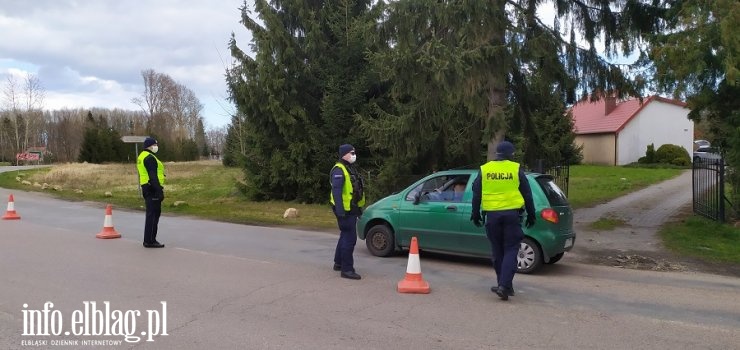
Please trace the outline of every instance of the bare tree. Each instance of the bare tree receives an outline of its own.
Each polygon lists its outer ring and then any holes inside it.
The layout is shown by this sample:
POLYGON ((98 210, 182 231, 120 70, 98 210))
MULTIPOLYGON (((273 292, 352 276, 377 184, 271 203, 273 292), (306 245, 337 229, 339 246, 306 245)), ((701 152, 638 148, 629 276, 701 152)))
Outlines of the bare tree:
POLYGON ((148 69, 141 72, 144 83, 144 91, 140 97, 133 98, 132 102, 136 104, 144 110, 150 119, 155 115, 164 112, 165 98, 163 91, 163 83, 161 75, 152 69, 148 69))
POLYGON ((44 141, 42 133, 44 126, 43 113, 42 109, 45 96, 45 91, 39 79, 35 75, 27 74, 22 85, 17 80, 15 76, 9 75, 3 89, 3 103, 7 111, 5 118, 2 121, 4 134, 3 141, 10 145, 16 153, 20 153, 26 150, 31 144, 36 145, 41 145, 44 141))
POLYGON ((135 98, 131 101, 140 106, 148 118, 147 129, 151 132, 168 141, 194 139, 198 131, 198 123, 201 119, 202 105, 194 92, 182 84, 178 83, 167 74, 158 73, 151 69, 141 71, 144 82, 144 91, 140 97, 135 98))
POLYGON ((83 138, 83 134, 85 119, 84 120, 85 112, 81 109, 69 110, 71 109, 65 109, 46 112, 45 117, 46 124, 45 131, 48 138, 47 151, 51 153, 55 161, 64 162, 69 162, 76 161, 83 138))
POLYGON ((215 128, 209 128, 206 132, 206 136, 208 148, 211 150, 211 153, 222 157, 225 144, 228 127, 226 126, 215 128))

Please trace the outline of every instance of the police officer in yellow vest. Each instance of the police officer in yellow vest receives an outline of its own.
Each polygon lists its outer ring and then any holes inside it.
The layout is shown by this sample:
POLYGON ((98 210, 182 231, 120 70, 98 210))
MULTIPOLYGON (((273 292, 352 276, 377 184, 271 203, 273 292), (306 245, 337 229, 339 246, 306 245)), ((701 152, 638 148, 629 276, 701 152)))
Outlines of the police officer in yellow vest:
POLYGON ((164 244, 159 243, 156 239, 159 219, 161 212, 161 204, 164 199, 163 186, 165 181, 164 166, 155 155, 158 150, 158 145, 156 140, 152 138, 146 138, 144 142, 144 149, 139 155, 137 159, 137 167, 139 175, 139 181, 144 199, 146 204, 146 214, 143 246, 147 248, 163 248, 164 244))
POLYGON ((357 240, 356 225, 358 218, 362 213, 362 209, 365 205, 364 184, 361 177, 352 164, 356 162, 356 153, 354 147, 349 144, 344 144, 339 147, 339 159, 331 170, 330 179, 332 188, 330 196, 330 202, 337 219, 340 235, 335 252, 333 271, 341 271, 341 277, 351 279, 358 280, 362 277, 354 271, 353 252, 357 240))
POLYGON ((526 210, 526 223, 527 229, 535 224, 535 211, 530 186, 519 163, 513 162, 514 145, 507 141, 503 141, 497 145, 497 159, 483 164, 478 175, 473 184, 473 198, 471 219, 476 226, 480 227, 483 221, 485 225, 486 234, 491 244, 493 265, 497 276, 497 285, 492 287, 491 291, 495 293, 504 301, 515 294, 512 283, 517 267, 517 259, 520 243, 524 236, 521 226, 520 215, 524 206, 526 210))

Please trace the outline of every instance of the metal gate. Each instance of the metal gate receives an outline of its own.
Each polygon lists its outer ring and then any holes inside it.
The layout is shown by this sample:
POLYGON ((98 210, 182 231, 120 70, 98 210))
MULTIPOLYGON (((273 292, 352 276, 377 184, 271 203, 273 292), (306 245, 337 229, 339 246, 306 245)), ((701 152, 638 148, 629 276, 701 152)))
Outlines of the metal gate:
POLYGON ((725 201, 727 200, 725 196, 725 165, 723 159, 713 159, 697 158, 692 164, 692 177, 693 211, 694 213, 716 221, 725 222, 725 201))
POLYGON ((543 159, 538 159, 534 164, 529 167, 532 171, 539 173, 550 175, 554 177, 554 181, 561 189, 568 197, 569 177, 569 164, 551 164, 543 159))

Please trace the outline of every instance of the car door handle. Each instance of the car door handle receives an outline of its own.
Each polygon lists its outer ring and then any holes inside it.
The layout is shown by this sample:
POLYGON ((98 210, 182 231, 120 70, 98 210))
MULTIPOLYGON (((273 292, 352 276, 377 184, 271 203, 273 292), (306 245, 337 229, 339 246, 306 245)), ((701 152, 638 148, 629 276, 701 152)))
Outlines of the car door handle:
POLYGON ((456 211, 457 209, 457 207, 455 206, 448 206, 446 207, 447 211, 456 211))

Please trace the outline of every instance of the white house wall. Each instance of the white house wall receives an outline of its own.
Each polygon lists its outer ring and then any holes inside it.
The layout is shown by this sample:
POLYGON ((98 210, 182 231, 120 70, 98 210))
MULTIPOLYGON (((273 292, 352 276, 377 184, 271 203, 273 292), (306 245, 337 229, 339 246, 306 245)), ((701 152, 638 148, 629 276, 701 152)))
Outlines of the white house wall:
POLYGON ((635 162, 644 155, 649 144, 654 144, 656 151, 662 144, 675 144, 683 147, 690 153, 693 148, 694 122, 688 119, 689 109, 672 104, 659 101, 652 101, 641 110, 617 135, 617 165, 624 165, 635 162))

